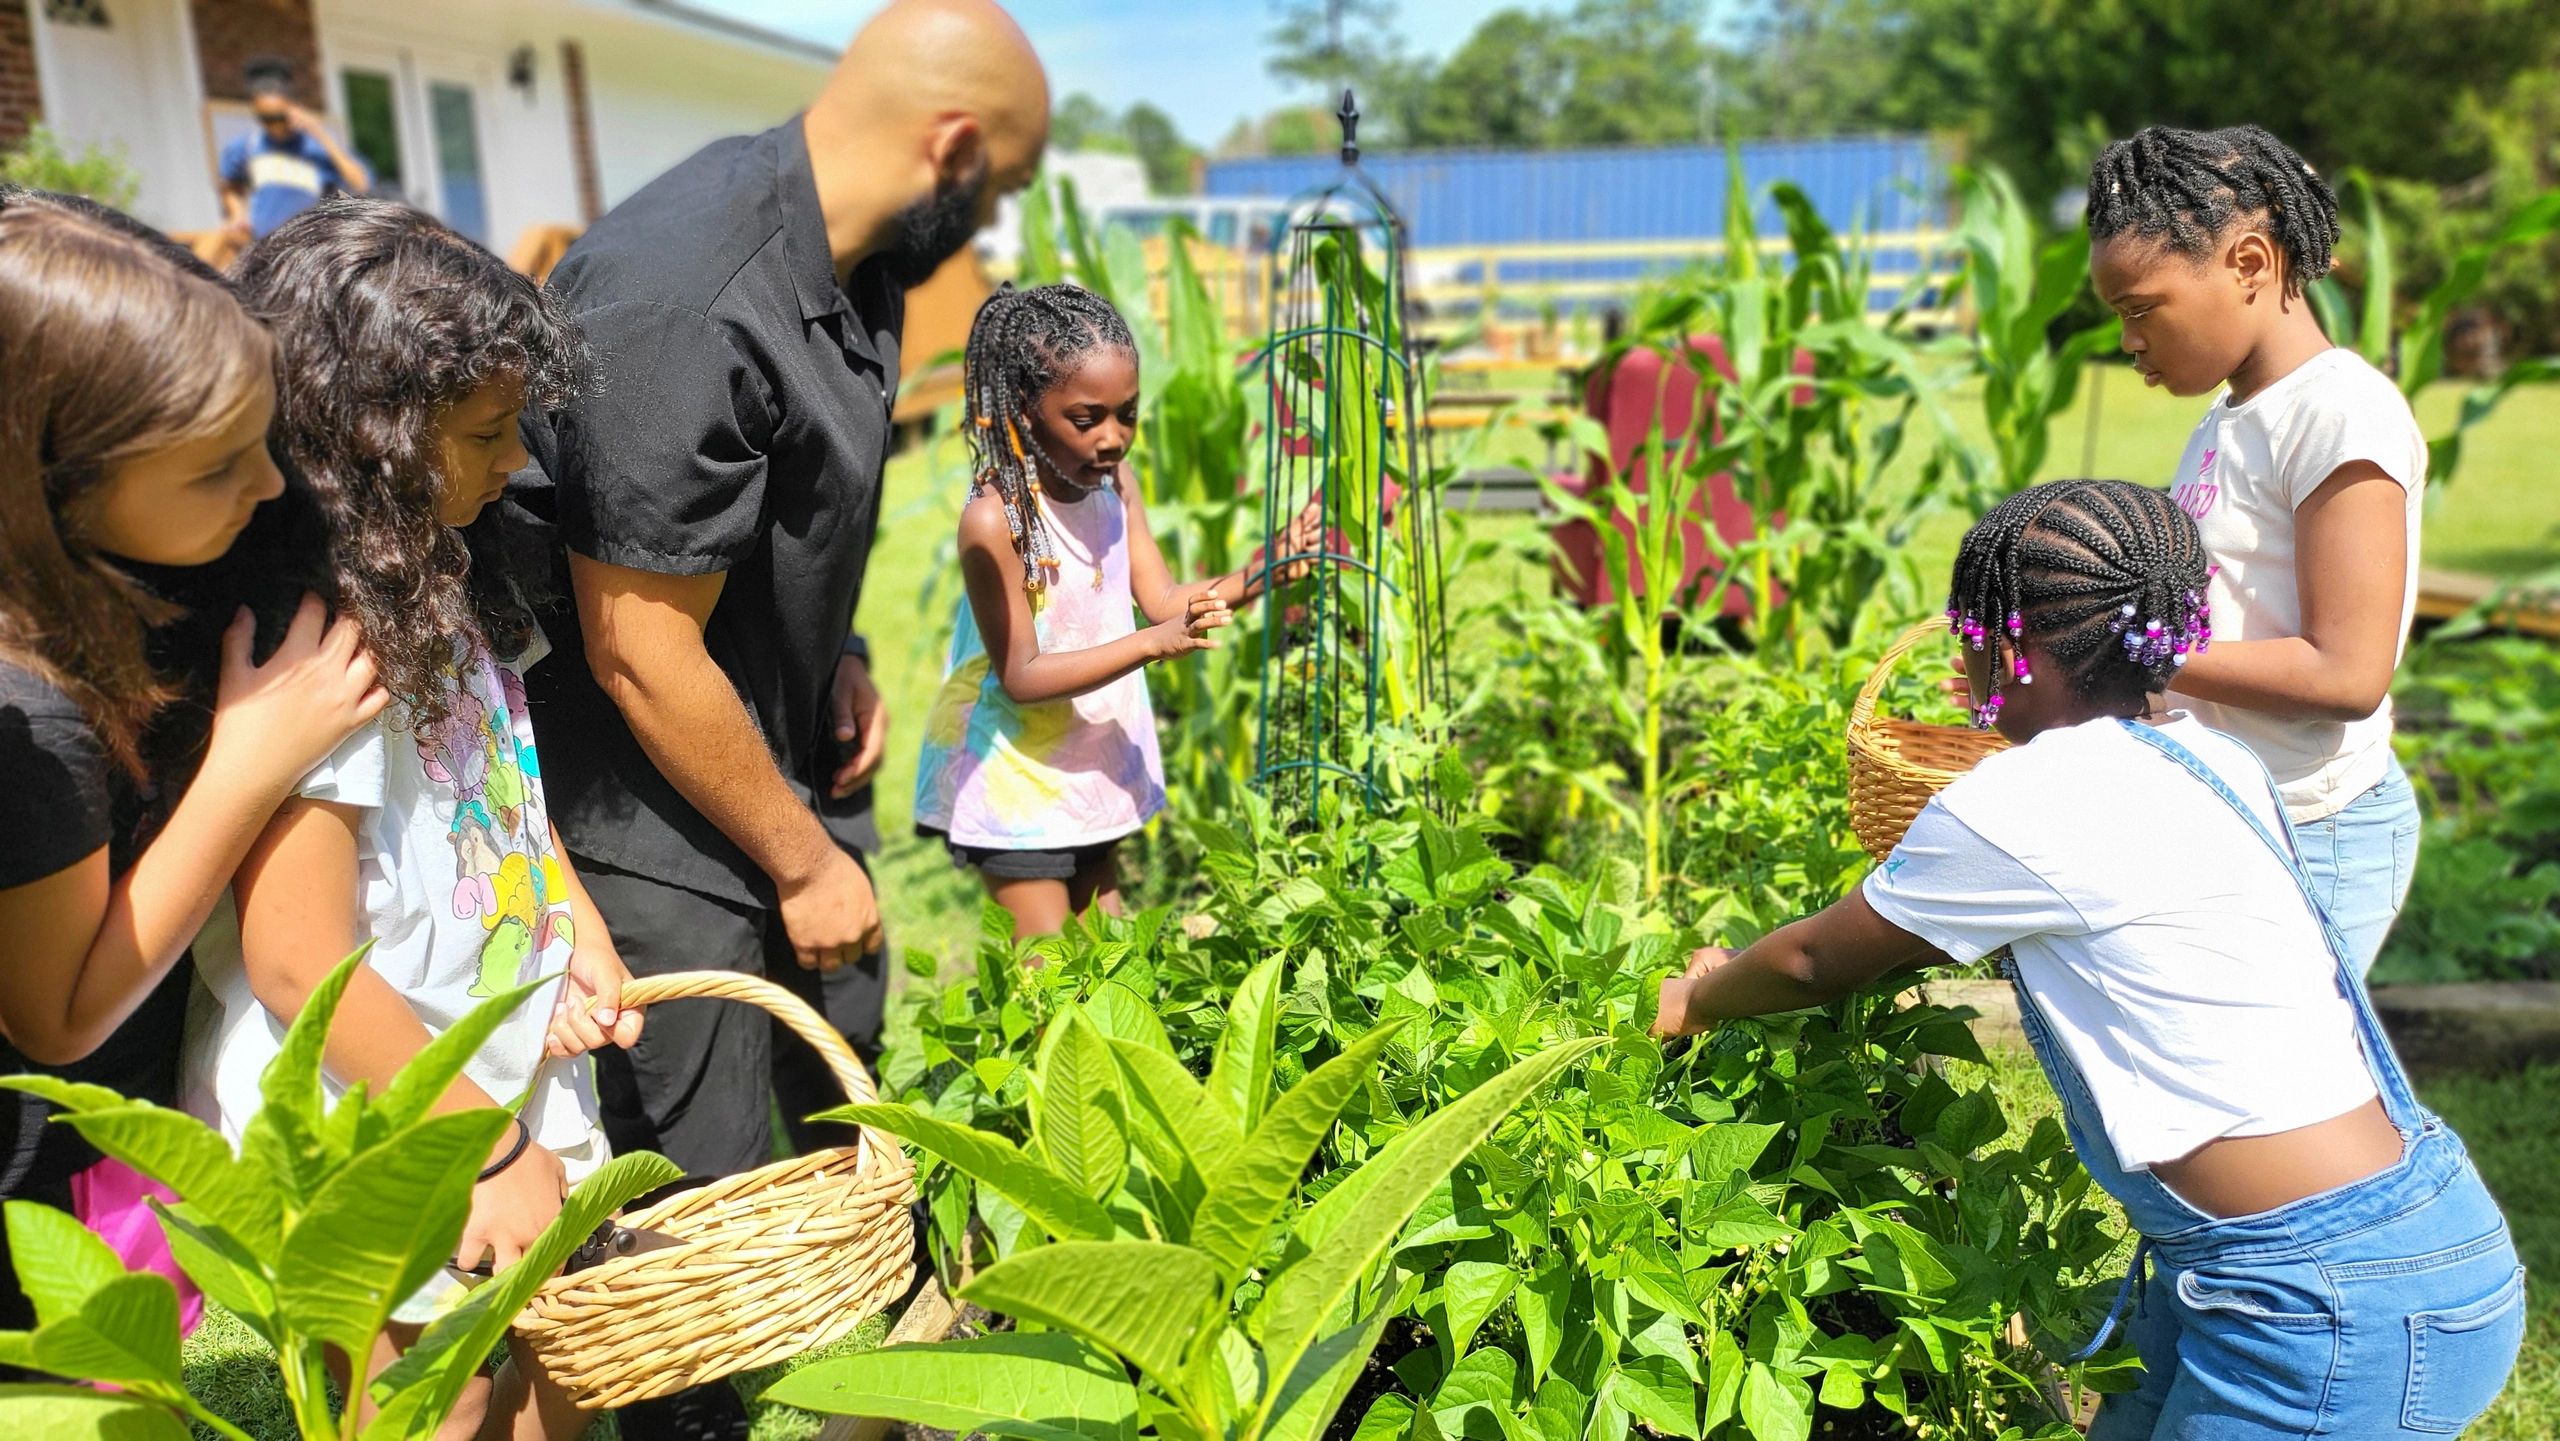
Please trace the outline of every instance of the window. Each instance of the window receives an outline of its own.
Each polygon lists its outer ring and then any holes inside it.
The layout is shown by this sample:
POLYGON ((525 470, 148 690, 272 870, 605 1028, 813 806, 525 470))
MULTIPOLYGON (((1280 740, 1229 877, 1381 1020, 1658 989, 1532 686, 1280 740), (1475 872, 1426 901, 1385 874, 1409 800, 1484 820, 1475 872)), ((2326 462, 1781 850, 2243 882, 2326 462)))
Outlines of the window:
POLYGON ((348 69, 341 72, 349 137, 355 152, 368 169, 377 191, 399 197, 405 190, 393 77, 379 71, 348 69))
POLYGON ((428 87, 437 163, 441 179, 444 220, 457 231, 487 244, 487 197, 476 124, 473 90, 467 86, 437 81, 428 87))

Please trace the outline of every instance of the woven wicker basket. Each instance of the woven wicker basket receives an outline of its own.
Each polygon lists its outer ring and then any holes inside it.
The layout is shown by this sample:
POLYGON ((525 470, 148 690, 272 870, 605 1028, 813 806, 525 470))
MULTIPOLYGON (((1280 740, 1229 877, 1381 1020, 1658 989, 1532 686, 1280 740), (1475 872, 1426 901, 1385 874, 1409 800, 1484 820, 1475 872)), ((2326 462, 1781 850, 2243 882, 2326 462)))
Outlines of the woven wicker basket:
MULTIPOLYGON (((612 1408, 776 1363, 842 1338, 906 1293, 914 1270, 913 1165, 894 1139, 866 1130, 855 1147, 831 1148, 684 1191, 629 1215, 626 1223, 682 1238, 682 1245, 615 1259, 549 1281, 514 1324, 517 1334, 584 1407, 612 1408)), ((799 999, 771 982, 734 973, 696 972, 637 979, 625 987, 624 1000, 640 1005, 701 996, 760 1006, 820 1052, 852 1101, 875 1100, 874 1083, 840 1035, 799 999)))
POLYGON ((1930 725, 1876 714, 1877 697, 1896 664, 1912 649, 1947 636, 1945 623, 1931 620, 1906 631, 1884 654, 1854 701, 1847 734, 1852 827, 1862 846, 1879 862, 1889 855, 1927 800, 1983 758, 2007 746, 1997 734, 1958 726, 1930 725))

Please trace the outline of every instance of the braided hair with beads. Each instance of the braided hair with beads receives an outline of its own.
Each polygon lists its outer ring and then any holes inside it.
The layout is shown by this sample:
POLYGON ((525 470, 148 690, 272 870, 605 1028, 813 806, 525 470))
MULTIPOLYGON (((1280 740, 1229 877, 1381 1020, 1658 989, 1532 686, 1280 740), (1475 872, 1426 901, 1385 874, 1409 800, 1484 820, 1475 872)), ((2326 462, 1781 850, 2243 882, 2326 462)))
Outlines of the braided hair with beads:
POLYGON ((2153 126, 2107 146, 2092 165, 2087 221, 2092 240, 2103 241, 2125 233, 2158 240, 2177 253, 2203 257, 2236 220, 2259 219, 2283 255, 2286 293, 2295 294, 2330 271, 2339 234, 2338 201, 2333 189, 2301 156, 2258 126, 2243 125, 2206 132, 2153 126))
POLYGON ((2020 492, 1995 506, 1966 534, 1955 563, 1947 615, 1952 632, 1979 651, 2005 633, 2012 650, 2008 677, 1995 666, 1989 699, 1974 712, 1977 727, 1988 729, 2001 709, 2003 680, 2034 684, 2022 643, 2032 639, 2058 664, 2079 694, 2113 704, 2135 704, 2168 687, 2178 669, 2210 644, 2211 626, 2204 594, 2212 569, 2193 521, 2165 492, 2122 481, 2079 479, 2048 482, 2020 492))
POLYGON ((1062 470, 1042 449, 1033 423, 1040 399, 1097 352, 1114 348, 1135 357, 1138 349, 1127 323, 1107 299, 1071 283, 1017 289, 1008 283, 989 296, 976 313, 964 355, 964 384, 974 479, 971 495, 992 490, 1001 502, 1026 576, 1025 591, 1036 596, 1046 585, 1046 570, 1056 565, 1056 554, 1038 503, 1043 462, 1053 476, 1062 470))

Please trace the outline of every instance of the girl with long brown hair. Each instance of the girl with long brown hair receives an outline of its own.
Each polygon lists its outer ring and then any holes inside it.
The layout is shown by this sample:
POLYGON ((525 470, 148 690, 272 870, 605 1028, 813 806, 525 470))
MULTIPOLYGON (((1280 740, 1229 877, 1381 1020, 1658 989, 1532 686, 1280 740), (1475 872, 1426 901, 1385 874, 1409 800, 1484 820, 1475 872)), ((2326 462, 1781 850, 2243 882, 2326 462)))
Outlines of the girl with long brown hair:
MULTIPOLYGON (((352 622, 328 624, 318 602, 307 600, 264 665, 252 663, 252 623, 243 613, 221 637, 218 663, 177 665, 217 675, 198 779, 187 785, 146 763, 146 735, 176 695, 150 653, 151 632, 180 609, 138 577, 218 560, 281 483, 265 443, 274 403, 271 338, 213 275, 187 268, 148 230, 77 201, 14 189, 0 194, 0 934, 9 937, 9 963, 0 969, 0 1074, 47 1070, 172 1104, 185 986, 170 975, 266 821, 302 772, 385 704, 352 622), (158 827, 146 846, 139 833, 146 812, 158 827)), ((71 1177, 98 1159, 67 1127, 45 1125, 46 1105, 15 1095, 0 1105, 0 1198, 37 1198, 71 1210, 71 1177)), ((12 1269, 0 1263, 0 1327, 32 1324, 12 1269)))

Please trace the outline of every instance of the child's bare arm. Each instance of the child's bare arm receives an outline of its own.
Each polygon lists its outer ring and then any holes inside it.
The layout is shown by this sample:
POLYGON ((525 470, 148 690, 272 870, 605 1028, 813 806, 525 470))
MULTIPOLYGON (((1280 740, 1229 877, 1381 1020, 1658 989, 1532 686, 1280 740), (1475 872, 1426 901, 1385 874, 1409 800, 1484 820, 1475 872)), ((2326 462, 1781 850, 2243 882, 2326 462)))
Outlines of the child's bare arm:
POLYGON ((1183 610, 1148 628, 1093 648, 1042 653, 1024 586, 1025 573, 1000 502, 990 493, 981 493, 964 509, 959 534, 963 578, 988 660, 1006 694, 1019 704, 1033 704, 1064 699, 1095 690, 1149 663, 1217 646, 1210 633, 1231 619, 1224 605, 1207 596, 1191 597, 1183 610))
MULTIPOLYGON (((253 993, 270 1014, 290 1025, 322 981, 365 940, 359 916, 358 809, 337 803, 295 798, 281 805, 235 877, 243 964, 253 993)), ((341 1000, 324 1049, 327 1070, 343 1084, 366 1084, 379 1094, 432 1037, 397 991, 369 966, 358 969, 341 1000)), ((466 1076, 434 1108, 441 1113, 497 1104, 466 1076)))
MULTIPOLYGON (((336 803, 296 799, 285 803, 251 851, 233 884, 240 914, 241 950, 252 992, 271 1014, 290 1023, 320 983, 360 943, 357 809, 336 803)), ((559 1158, 536 1143, 518 1147, 513 1126, 490 1153, 489 1165, 514 1157, 498 1174, 477 1184, 455 1259, 468 1266, 487 1258, 500 1268, 512 1263, 557 1214, 566 1188, 559 1158)), ((356 970, 333 1017, 323 1054, 326 1069, 344 1084, 364 1084, 379 1094, 432 1037, 397 990, 369 965, 356 970)), ((495 1107, 500 1104, 464 1074, 430 1108, 438 1114, 495 1107)))
POLYGON ((2295 570, 2302 609, 2302 635, 2254 641, 2217 641, 2180 671, 2175 688, 2200 699, 2297 719, 2331 721, 2362 720, 2381 706, 2396 666, 2407 574, 2407 491, 2372 462, 2359 461, 2340 467, 2297 509, 2295 570))
MULTIPOLYGON (((1133 597, 1151 622, 1162 623, 1181 615, 1196 597, 1213 597, 1232 608, 1253 599, 1265 588, 1261 577, 1265 553, 1258 547, 1244 568, 1190 583, 1175 581, 1155 541, 1136 479, 1125 472, 1120 486, 1128 526, 1133 597)), ((1312 497, 1287 529, 1280 544, 1281 559, 1321 549, 1321 519, 1316 500, 1312 497)), ((1305 572, 1309 562, 1283 568, 1280 577, 1285 581, 1305 572)))
POLYGON ((1695 1034, 1722 1020, 1787 1011, 1824 1003, 1860 989, 1895 970, 1945 962, 1945 957, 1925 941, 1885 920, 1866 900, 1862 891, 1854 891, 1819 913, 1783 927, 1738 953, 1703 952, 1689 974, 1663 982, 1655 1030, 1658 1035, 1695 1034))

